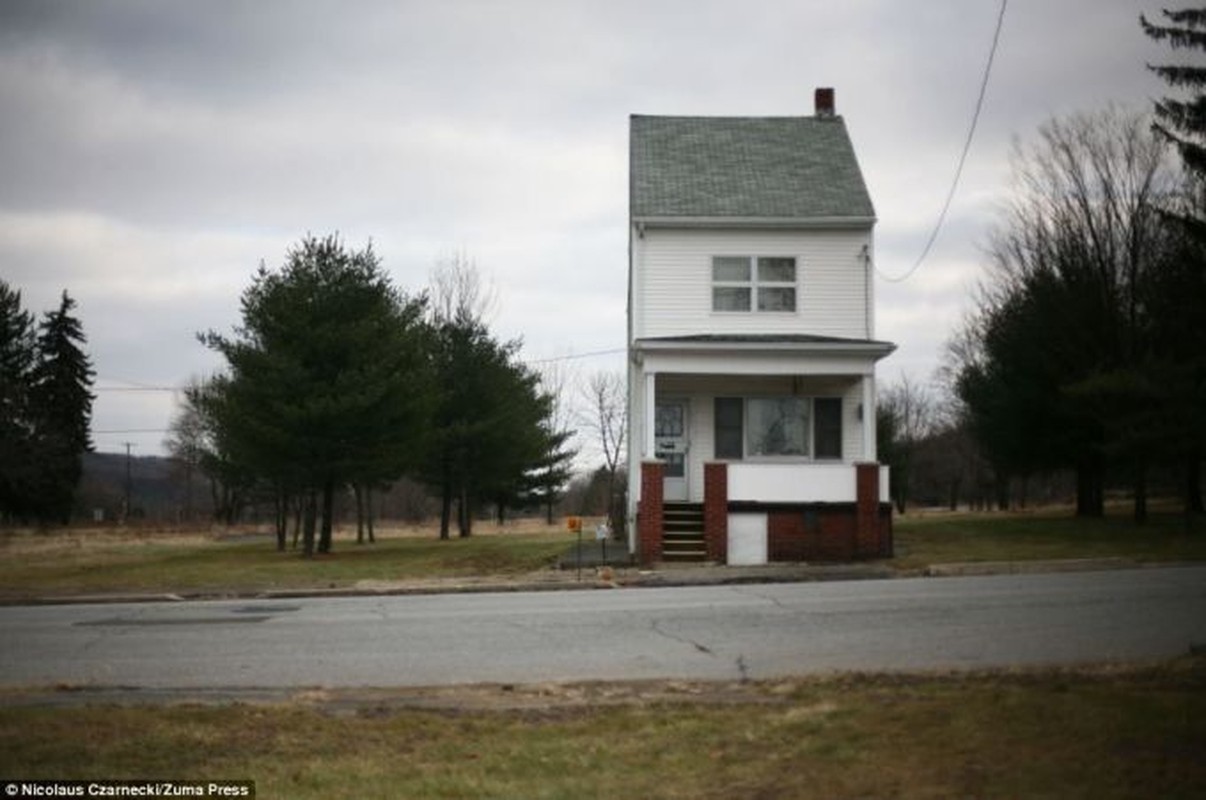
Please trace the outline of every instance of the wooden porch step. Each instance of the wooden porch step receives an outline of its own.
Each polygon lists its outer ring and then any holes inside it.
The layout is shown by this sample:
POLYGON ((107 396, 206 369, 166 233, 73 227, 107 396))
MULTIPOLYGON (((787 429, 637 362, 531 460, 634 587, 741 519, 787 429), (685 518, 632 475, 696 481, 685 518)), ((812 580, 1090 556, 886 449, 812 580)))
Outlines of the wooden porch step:
POLYGON ((666 561, 705 561, 707 557, 706 544, 703 531, 674 531, 667 529, 663 533, 662 558, 666 561))
POLYGON ((704 527, 704 518, 702 504, 675 503, 666 503, 663 507, 663 528, 666 533, 675 532, 698 532, 702 534, 704 527))
POLYGON ((707 560, 707 553, 704 532, 704 520, 703 505, 698 503, 666 502, 663 506, 663 529, 662 560, 669 562, 703 562, 707 560))

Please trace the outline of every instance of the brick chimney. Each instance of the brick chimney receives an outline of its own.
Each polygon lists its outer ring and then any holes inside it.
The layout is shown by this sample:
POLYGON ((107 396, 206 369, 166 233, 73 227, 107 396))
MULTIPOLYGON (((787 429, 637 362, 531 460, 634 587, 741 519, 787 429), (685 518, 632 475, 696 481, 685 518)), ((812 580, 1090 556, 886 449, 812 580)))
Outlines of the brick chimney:
POLYGON ((817 88, 814 95, 815 115, 820 118, 827 118, 835 116, 835 100, 833 88, 817 88))

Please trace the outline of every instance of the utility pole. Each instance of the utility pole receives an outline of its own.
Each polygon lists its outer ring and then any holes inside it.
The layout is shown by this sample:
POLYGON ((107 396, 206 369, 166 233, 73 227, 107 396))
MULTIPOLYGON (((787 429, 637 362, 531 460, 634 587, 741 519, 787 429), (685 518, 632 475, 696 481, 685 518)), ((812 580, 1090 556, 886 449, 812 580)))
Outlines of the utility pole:
POLYGON ((131 462, 131 449, 134 443, 128 442, 123 442, 126 449, 126 467, 125 490, 125 496, 123 514, 123 523, 129 520, 131 509, 132 481, 131 462))

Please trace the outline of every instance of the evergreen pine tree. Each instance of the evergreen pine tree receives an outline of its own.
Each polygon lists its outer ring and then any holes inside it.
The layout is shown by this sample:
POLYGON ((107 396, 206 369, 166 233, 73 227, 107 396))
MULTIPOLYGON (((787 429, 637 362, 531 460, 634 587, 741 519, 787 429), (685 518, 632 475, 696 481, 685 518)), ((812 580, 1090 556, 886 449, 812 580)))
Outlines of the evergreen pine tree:
MULTIPOLYGON (((1177 147, 1187 168, 1200 179, 1206 178, 1206 77, 1206 66, 1179 64, 1175 65, 1148 65, 1150 69, 1171 87, 1189 91, 1192 95, 1187 99, 1165 97, 1155 103, 1156 122, 1154 128, 1162 136, 1177 147)), ((1140 21, 1144 32, 1154 40, 1166 42, 1175 50, 1180 49, 1206 51, 1206 8, 1162 11, 1169 25, 1154 24, 1141 14, 1140 21)), ((1200 224, 1206 225, 1199 213, 1198 220, 1200 224)))
POLYGON ((29 386, 36 353, 35 331, 32 316, 21 307, 21 294, 0 279, 0 518, 25 516, 29 511, 32 457, 32 441, 33 427, 30 417, 29 386))
MULTIPOLYGON (((1162 98, 1155 102, 1155 131, 1177 149, 1188 175, 1182 202, 1164 209, 1165 215, 1177 223, 1183 233, 1181 247, 1153 277, 1143 298, 1152 318, 1151 343, 1155 354, 1151 370, 1154 382, 1165 388, 1170 400, 1163 412, 1185 468, 1185 507, 1188 515, 1206 510, 1201 483, 1202 458, 1206 450, 1206 425, 1200 412, 1206 403, 1206 322, 1200 310, 1206 306, 1206 65, 1185 64, 1149 65, 1149 69, 1183 96, 1162 98)), ((1162 11, 1166 24, 1154 24, 1141 14, 1140 21, 1144 34, 1177 50, 1206 52, 1206 7, 1162 11)))
POLYGON ((30 395, 35 412, 38 472, 37 495, 35 499, 41 518, 65 523, 69 520, 74 493, 82 473, 81 454, 92 449, 90 434, 91 408, 94 397, 90 390, 94 374, 89 358, 81 348, 86 342, 81 323, 72 313, 75 303, 64 290, 58 310, 45 314, 38 328, 37 345, 37 361, 33 368, 30 395))

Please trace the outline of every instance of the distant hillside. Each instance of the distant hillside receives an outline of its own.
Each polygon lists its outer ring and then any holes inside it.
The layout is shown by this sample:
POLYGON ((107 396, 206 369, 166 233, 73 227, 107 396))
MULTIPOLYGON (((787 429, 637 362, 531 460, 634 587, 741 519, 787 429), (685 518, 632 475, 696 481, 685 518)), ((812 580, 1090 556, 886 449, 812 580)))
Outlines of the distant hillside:
MULTIPOLYGON (((184 475, 171 459, 158 456, 133 456, 128 459, 131 506, 135 514, 154 519, 166 520, 175 518, 185 504, 184 475)), ((83 474, 77 498, 77 508, 82 516, 89 519, 96 509, 104 509, 106 519, 116 519, 124 504, 127 479, 127 456, 123 453, 85 453, 82 460, 83 474)), ((194 478, 193 494, 194 504, 198 507, 208 507, 208 488, 202 480, 194 478)))

